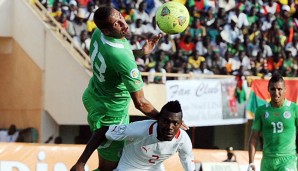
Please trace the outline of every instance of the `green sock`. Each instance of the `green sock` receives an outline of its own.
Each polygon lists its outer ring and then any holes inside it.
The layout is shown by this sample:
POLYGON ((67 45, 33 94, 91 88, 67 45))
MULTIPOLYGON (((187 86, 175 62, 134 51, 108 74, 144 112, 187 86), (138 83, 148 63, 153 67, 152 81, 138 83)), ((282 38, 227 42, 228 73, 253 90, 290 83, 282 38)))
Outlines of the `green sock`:
POLYGON ((96 170, 92 170, 95 171, 101 171, 98 169, 94 169, 96 170))

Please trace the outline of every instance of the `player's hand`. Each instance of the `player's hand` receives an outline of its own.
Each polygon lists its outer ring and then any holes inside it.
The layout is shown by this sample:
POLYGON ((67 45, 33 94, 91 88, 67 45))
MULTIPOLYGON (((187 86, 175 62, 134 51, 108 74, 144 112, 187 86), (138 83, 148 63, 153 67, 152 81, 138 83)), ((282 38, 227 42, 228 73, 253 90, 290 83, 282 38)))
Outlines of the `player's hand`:
POLYGON ((248 167, 247 171, 255 171, 256 170, 255 167, 254 163, 250 163, 248 167))
POLYGON ((86 171, 84 169, 85 163, 79 162, 75 164, 70 170, 71 171, 86 171))
POLYGON ((189 130, 189 128, 184 122, 183 120, 182 122, 182 126, 181 124, 180 128, 186 131, 187 130, 189 130))
POLYGON ((143 51, 144 55, 147 55, 151 53, 154 49, 157 44, 162 36, 162 34, 157 35, 159 36, 153 36, 155 37, 146 40, 146 42, 143 47, 143 51))

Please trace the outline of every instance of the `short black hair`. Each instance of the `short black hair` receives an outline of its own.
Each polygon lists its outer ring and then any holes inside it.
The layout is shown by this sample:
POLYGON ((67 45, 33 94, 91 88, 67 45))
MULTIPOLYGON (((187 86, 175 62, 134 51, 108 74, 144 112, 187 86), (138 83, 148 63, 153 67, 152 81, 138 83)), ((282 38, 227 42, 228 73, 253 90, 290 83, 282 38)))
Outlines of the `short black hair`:
POLYGON ((182 115, 182 111, 181 106, 178 100, 174 100, 176 101, 170 101, 162 107, 161 112, 160 110, 161 115, 165 110, 169 112, 177 113, 181 112, 181 116, 182 115))
POLYGON ((94 16, 94 22, 99 29, 106 29, 110 27, 112 25, 107 21, 112 12, 113 8, 110 6, 101 6, 95 11, 94 16))
POLYGON ((272 76, 269 81, 268 85, 268 89, 270 85, 274 83, 281 82, 285 83, 284 82, 284 79, 283 78, 279 72, 274 72, 272 76))

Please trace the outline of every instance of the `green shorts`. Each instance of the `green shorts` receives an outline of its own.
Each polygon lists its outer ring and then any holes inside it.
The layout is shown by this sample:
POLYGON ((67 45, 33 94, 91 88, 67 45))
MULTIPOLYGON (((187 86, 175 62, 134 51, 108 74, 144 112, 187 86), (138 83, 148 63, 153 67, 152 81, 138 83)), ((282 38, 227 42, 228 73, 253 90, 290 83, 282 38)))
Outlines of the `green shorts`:
MULTIPOLYGON (((98 101, 96 101, 95 97, 89 94, 88 90, 85 90, 83 97, 83 102, 86 109, 88 113, 88 118, 87 118, 91 131, 93 132, 97 130, 103 126, 106 126, 118 124, 129 124, 129 115, 125 114, 121 116, 107 116, 99 112, 98 113, 98 109, 97 105, 98 101)), ((121 156, 122 150, 124 145, 124 141, 108 141, 108 140, 105 142, 97 149, 100 156, 104 159, 110 161, 119 161, 121 156)))
POLYGON ((295 155, 291 156, 281 157, 272 158, 268 157, 267 158, 263 158, 261 162, 261 171, 297 171, 297 156, 295 155))

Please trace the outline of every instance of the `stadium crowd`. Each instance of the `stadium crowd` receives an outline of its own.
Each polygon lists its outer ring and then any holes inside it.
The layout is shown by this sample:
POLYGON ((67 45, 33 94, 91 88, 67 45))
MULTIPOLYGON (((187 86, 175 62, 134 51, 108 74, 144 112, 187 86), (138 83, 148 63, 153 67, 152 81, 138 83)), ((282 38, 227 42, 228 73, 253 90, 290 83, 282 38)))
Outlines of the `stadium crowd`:
MULTIPOLYGON (((227 75, 262 76, 269 76, 275 71, 279 71, 283 76, 290 77, 296 77, 298 74, 298 37, 297 33, 298 25, 298 21, 297 0, 253 0, 249 1, 241 0, 174 0, 180 2, 188 8, 190 13, 190 22, 189 26, 183 33, 175 35, 164 35, 162 39, 152 55, 136 58, 140 71, 147 72, 209 74, 227 75)), ((131 36, 126 39, 129 39, 133 49, 138 49, 144 44, 144 40, 161 32, 155 22, 155 11, 166 1, 154 0, 40 0, 50 12, 52 16, 56 18, 66 30, 74 39, 76 48, 82 48, 88 55, 91 34, 96 27, 93 21, 93 12, 101 5, 110 5, 122 12, 123 16, 130 25, 131 36)), ((164 83, 165 78, 159 77, 149 78, 149 82, 164 83)))

